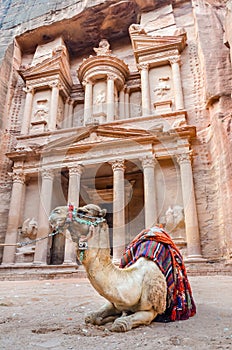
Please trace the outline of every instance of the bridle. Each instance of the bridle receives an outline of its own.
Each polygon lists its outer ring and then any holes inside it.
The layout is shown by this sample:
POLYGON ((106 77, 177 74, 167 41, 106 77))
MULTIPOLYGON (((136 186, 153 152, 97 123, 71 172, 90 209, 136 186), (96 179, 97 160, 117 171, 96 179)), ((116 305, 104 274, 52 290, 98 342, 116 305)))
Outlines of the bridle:
MULTIPOLYGON (((77 208, 70 204, 68 206, 68 212, 67 216, 63 225, 59 227, 59 231, 61 230, 60 229, 65 227, 70 231, 72 231, 71 224, 73 222, 77 222, 77 223, 89 226, 89 232, 87 235, 85 240, 79 240, 78 244, 78 248, 80 252, 80 259, 81 263, 84 257, 84 253, 88 248, 88 239, 92 236, 93 232, 93 228, 96 227, 107 220, 102 217, 100 217, 88 215, 83 211, 78 210, 77 208)), ((58 230, 58 228, 55 229, 58 230)))

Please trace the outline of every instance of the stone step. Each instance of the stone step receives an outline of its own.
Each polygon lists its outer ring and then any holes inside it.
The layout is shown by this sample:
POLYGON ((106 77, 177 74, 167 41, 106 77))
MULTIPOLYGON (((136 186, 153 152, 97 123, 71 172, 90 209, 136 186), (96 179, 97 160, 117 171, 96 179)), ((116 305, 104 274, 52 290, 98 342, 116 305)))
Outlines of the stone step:
POLYGON ((44 280, 49 279, 70 278, 86 278, 87 276, 84 267, 81 265, 49 265, 37 266, 22 264, 16 264, 13 266, 6 266, 0 265, 0 281, 7 280, 44 280))

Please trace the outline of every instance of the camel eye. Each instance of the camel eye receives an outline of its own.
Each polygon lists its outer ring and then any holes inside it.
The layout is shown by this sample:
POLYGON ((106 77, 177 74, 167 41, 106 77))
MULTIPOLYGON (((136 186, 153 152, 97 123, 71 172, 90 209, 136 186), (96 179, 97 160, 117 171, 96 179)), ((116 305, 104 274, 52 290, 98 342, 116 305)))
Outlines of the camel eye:
POLYGON ((61 210, 60 209, 56 209, 54 212, 58 214, 62 213, 61 212, 61 210))

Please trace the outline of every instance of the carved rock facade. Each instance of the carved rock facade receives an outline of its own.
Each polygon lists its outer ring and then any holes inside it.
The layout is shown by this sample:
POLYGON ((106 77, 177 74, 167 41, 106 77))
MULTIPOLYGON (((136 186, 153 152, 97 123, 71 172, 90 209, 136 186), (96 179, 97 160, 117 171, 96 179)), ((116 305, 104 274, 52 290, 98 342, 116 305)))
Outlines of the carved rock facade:
MULTIPOLYGON (((14 245, 20 238, 19 229, 28 217, 33 217, 38 224, 36 238, 45 237, 49 233, 48 218, 50 210, 56 206, 70 202, 77 206, 92 202, 108 209, 113 259, 118 261, 126 244, 142 229, 156 223, 166 225, 185 258, 186 262, 206 265, 209 260, 230 269, 232 256, 231 221, 232 198, 231 193, 231 73, 230 54, 232 42, 230 29, 231 5, 218 1, 206 2, 202 0, 186 1, 100 1, 92 2, 80 1, 63 9, 61 5, 56 14, 41 26, 46 13, 40 15, 41 23, 32 18, 28 26, 12 25, 11 38, 1 65, 2 132, 1 163, 1 222, 1 242, 7 244, 1 251, 2 267, 19 263, 14 245), (213 25, 206 30, 204 24, 210 20, 213 25)), ((74 248, 67 234, 38 242, 30 253, 30 261, 21 259, 20 263, 39 265, 50 264, 76 264, 74 248)), ((3 30, 7 33, 8 28, 3 16, 3 30)), ((3 11, 11 11, 3 6, 3 11)))

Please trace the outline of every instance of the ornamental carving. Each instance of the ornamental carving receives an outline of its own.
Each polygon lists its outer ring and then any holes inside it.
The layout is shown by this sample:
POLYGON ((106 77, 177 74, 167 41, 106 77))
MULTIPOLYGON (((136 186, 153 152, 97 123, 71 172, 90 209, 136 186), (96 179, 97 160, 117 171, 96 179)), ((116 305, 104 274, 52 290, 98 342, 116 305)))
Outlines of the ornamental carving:
POLYGON ((42 178, 45 179, 53 180, 54 178, 54 171, 51 169, 42 169, 41 172, 42 178))
POLYGON ((182 63, 181 62, 180 56, 172 56, 174 57, 170 57, 169 60, 169 61, 171 65, 177 63, 178 64, 182 63))
POLYGON ((14 172, 15 173, 11 174, 13 182, 13 183, 17 183, 24 184, 25 182, 25 174, 22 172, 18 173, 14 172))
POLYGON ((125 160, 120 159, 116 160, 108 163, 111 164, 113 171, 113 172, 116 171, 120 170, 124 171, 125 170, 124 161, 125 160))
POLYGON ((25 86, 27 87, 23 87, 23 91, 27 93, 32 93, 32 95, 35 91, 33 87, 31 86, 25 86))
POLYGON ((148 168, 146 167, 150 167, 154 168, 157 162, 157 160, 151 156, 145 156, 145 157, 141 159, 143 169, 148 168))
POLYGON ((139 63, 138 68, 141 72, 141 70, 147 70, 145 71, 149 70, 149 64, 147 63, 142 63, 144 64, 140 64, 139 63))
POLYGON ((177 162, 181 165, 181 164, 186 163, 191 163, 192 155, 192 153, 190 152, 186 153, 184 153, 176 155, 177 162))
POLYGON ((81 175, 83 173, 83 169, 84 169, 83 165, 79 164, 77 165, 76 165, 72 167, 69 168, 69 176, 76 175, 81 175))

